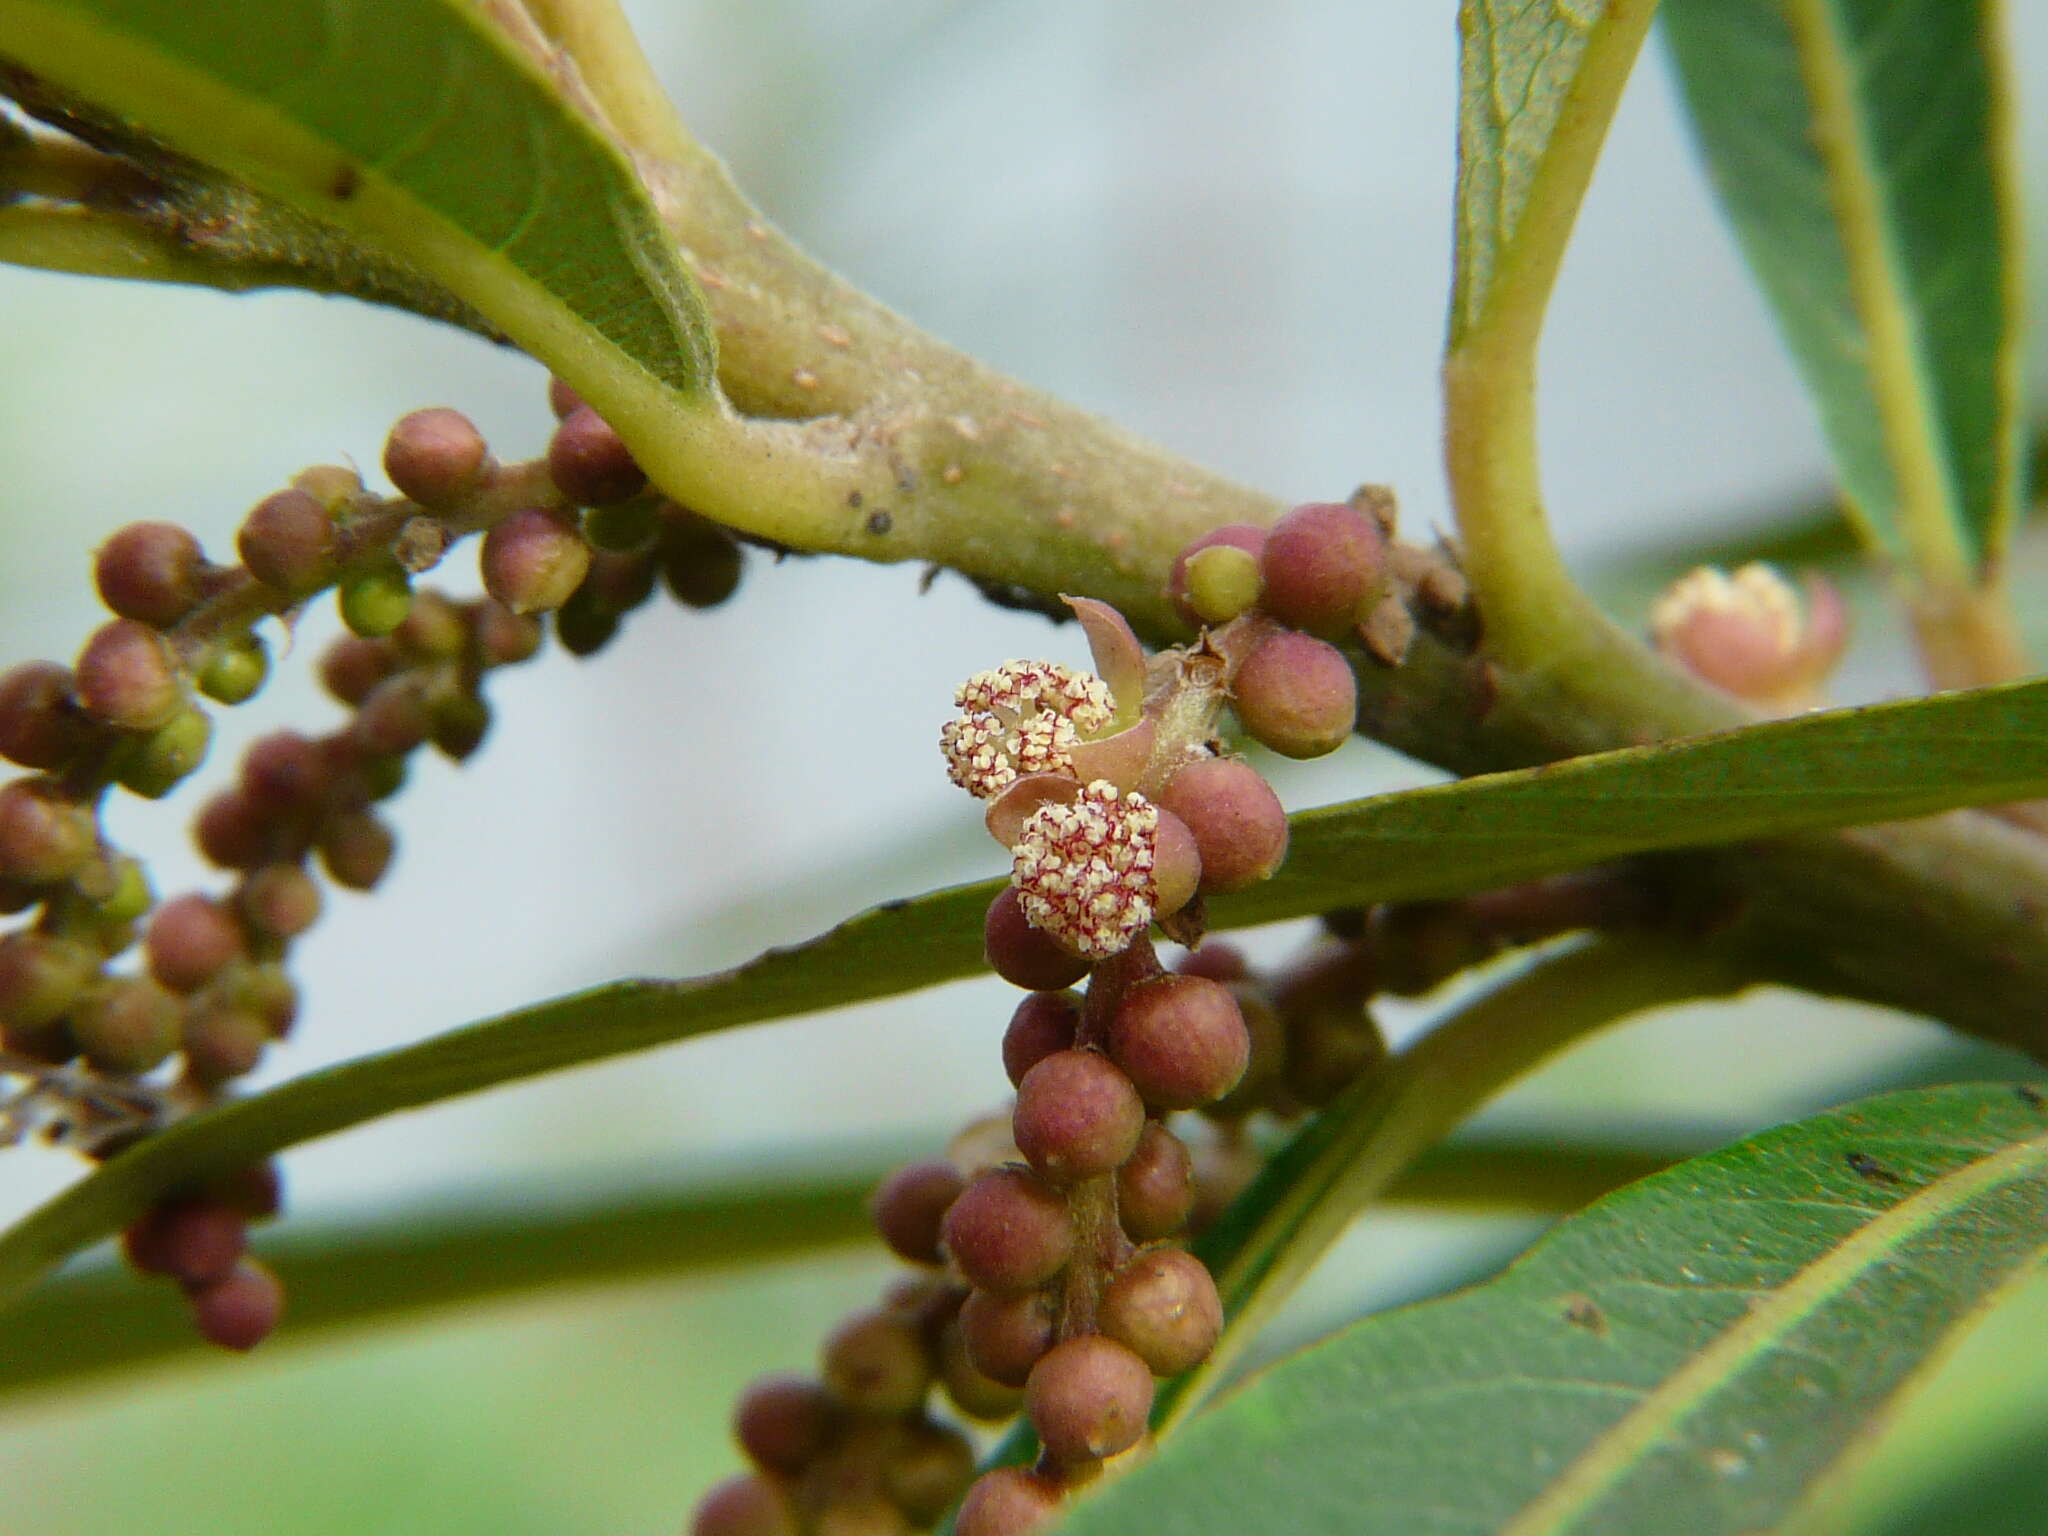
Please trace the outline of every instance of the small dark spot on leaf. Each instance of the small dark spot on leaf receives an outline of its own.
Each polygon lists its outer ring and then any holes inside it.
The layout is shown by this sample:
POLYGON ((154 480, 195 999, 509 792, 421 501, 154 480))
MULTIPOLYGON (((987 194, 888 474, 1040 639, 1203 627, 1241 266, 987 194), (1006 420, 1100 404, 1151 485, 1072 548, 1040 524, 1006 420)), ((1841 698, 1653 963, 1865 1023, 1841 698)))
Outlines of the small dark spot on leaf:
POLYGON ((857 489, 849 492, 846 499, 848 507, 858 509, 863 503, 863 493, 857 489))
POLYGON ((1849 1168, 1859 1176, 1872 1182, 1895 1186, 1901 1185, 1904 1181, 1894 1172, 1867 1154, 1851 1150, 1844 1156, 1849 1168))
POLYGON ((2015 1094, 2025 1105, 2038 1110, 2048 1103, 2048 1097, 2044 1097, 2040 1090, 2029 1084, 2015 1084, 2015 1094))
POLYGON ((1609 1329, 1604 1313, 1592 1298, 1581 1293, 1571 1293, 1563 1299, 1562 1316, 1566 1322, 1603 1338, 1609 1329))
POLYGON ((345 202, 351 200, 360 189, 360 172, 352 162, 344 162, 335 172, 328 186, 329 195, 336 201, 345 202))
POLYGON ((869 533, 879 536, 888 534, 893 526, 893 515, 886 509, 879 508, 869 514, 866 520, 866 527, 869 533))
POLYGON ((896 913, 906 910, 912 904, 908 898, 893 898, 879 903, 878 910, 884 913, 896 913))

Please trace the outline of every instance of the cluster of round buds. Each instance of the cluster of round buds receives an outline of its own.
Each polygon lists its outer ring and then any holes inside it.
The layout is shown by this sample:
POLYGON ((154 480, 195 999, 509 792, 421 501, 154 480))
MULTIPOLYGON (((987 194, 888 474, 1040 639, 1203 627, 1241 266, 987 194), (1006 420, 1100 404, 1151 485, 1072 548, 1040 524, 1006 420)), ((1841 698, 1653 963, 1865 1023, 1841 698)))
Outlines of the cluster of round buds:
POLYGON ((1108 688, 1101 678, 1048 662, 1012 661, 999 668, 975 674, 957 690, 954 703, 964 712, 942 728, 941 743, 952 782, 980 798, 995 798, 1024 775, 1073 773, 1075 747, 1105 730, 1114 718, 1108 688))
POLYGON ((252 1348, 275 1330, 283 1309, 284 1289, 273 1271, 246 1254, 248 1224, 275 1216, 281 1200, 276 1170, 266 1164, 214 1182, 207 1187, 160 1202, 123 1233, 123 1255, 138 1272, 174 1280, 183 1291, 197 1331, 211 1343, 241 1352, 252 1348))
POLYGON ((721 604, 735 592, 743 571, 743 551, 728 530, 654 493, 626 445, 601 417, 559 381, 552 382, 549 399, 559 419, 546 460, 547 472, 563 503, 527 507, 496 523, 485 536, 480 559, 486 591, 517 613, 554 613, 557 634, 567 652, 580 657, 594 654, 616 635, 624 618, 647 601, 661 584, 684 606, 706 609, 721 604))
POLYGON ((1706 683, 1775 713, 1794 713, 1819 703, 1819 689, 1839 662, 1847 641, 1847 611, 1834 587, 1816 574, 1807 577, 1805 600, 1770 565, 1751 562, 1730 575, 1713 566, 1697 568, 1673 584, 1652 607, 1649 626, 1658 649, 1672 662, 1706 683))

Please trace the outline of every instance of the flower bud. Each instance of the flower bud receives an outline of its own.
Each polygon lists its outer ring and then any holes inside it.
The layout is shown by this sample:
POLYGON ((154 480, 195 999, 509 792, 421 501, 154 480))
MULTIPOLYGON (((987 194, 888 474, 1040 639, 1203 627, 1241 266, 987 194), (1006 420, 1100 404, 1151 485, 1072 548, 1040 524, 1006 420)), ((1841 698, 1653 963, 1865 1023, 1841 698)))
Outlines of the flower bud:
POLYGON ((1186 607, 1205 624, 1218 625, 1226 623, 1258 604, 1264 585, 1258 556, 1235 545, 1215 544, 1196 552, 1186 563, 1186 607))
POLYGON ((82 867, 95 849, 98 831, 90 809, 71 800, 53 783, 25 778, 0 787, 0 878, 32 885, 46 884, 67 879, 82 867))
POLYGON ((580 587, 555 613, 555 632, 564 650, 580 659, 595 655, 615 638, 621 627, 620 617, 597 602, 588 587, 580 587))
POLYGON ((152 730, 169 721, 182 702, 177 663, 160 636, 147 626, 129 619, 117 619, 97 630, 81 652, 75 670, 74 693, 81 708, 91 717, 125 730, 152 730))
POLYGON ((273 1035, 265 1021, 247 1010, 225 1003, 201 1003, 185 1016, 183 1032, 183 1051, 189 1075, 201 1085, 212 1090, 255 1069, 273 1035))
POLYGON ((1007 982, 1034 991, 1056 990, 1070 985, 1088 973, 1090 962, 1061 947, 1052 937, 1034 926, 1026 916, 1016 889, 1006 887, 991 903, 985 924, 985 953, 991 967, 1007 982))
POLYGON ((428 703, 431 721, 429 739, 438 751, 453 761, 462 762, 478 750, 487 736, 493 718, 488 702, 476 694, 451 688, 436 694, 428 703))
POLYGON ((1046 1292, 1037 1290, 1006 1296, 983 1288, 971 1291, 960 1309, 960 1325, 968 1356, 977 1369, 994 1381, 1013 1389, 1023 1387, 1036 1363, 1050 1350, 1056 1338, 1057 1315, 1053 1299, 1046 1292))
POLYGON ((1018 1168, 1000 1168, 976 1178, 949 1208, 942 1226, 942 1242, 954 1263, 972 1284, 1003 1294, 1035 1290, 1064 1268, 1072 1251, 1074 1233, 1065 1198, 1037 1177, 1018 1168))
POLYGON ((118 767, 117 781, 132 792, 149 799, 161 799, 201 765, 210 745, 213 727, 211 719, 202 709, 185 708, 133 746, 118 767))
POLYGON ((91 738, 91 728, 78 713, 72 701, 72 673, 56 663, 33 661, 20 664, 0 675, 0 756, 28 768, 50 770, 63 767, 91 738))
POLYGON ((1123 1345, 1101 1335, 1080 1335, 1055 1346, 1033 1370, 1026 1387, 1026 1411, 1047 1452, 1057 1461, 1072 1463, 1105 1459, 1130 1448, 1143 1436, 1154 1396, 1153 1376, 1142 1360, 1123 1345))
POLYGON ((515 613, 524 614, 559 609, 579 587, 590 567, 591 552, 568 515, 551 509, 532 508, 513 514, 486 533, 481 556, 483 581, 490 595, 515 613))
POLYGON ((210 799, 200 812, 194 824, 195 840, 206 859, 223 868, 252 868, 265 861, 279 831, 268 812, 239 791, 226 791, 210 799))
POLYGON ((173 1198, 153 1207, 122 1232, 122 1250, 129 1264, 142 1274, 167 1276, 197 1287, 218 1281, 231 1274, 246 1252, 246 1219, 240 1211, 221 1201, 199 1198, 173 1198))
POLYGON ((268 1268, 246 1259, 227 1277, 189 1291, 188 1298, 198 1332, 211 1343, 242 1353, 254 1348, 276 1328, 283 1310, 283 1286, 268 1268))
POLYGON ((322 864, 332 881, 345 888, 360 891, 372 890, 383 877, 394 854, 395 840, 392 831, 373 813, 366 810, 346 813, 330 819, 321 832, 318 849, 322 864))
POLYGON ((360 637, 377 638, 393 634, 409 615, 414 600, 410 579, 403 570, 389 569, 370 572, 347 580, 341 587, 339 601, 342 618, 352 632, 360 637))
POLYGON ((12 1030, 37 1028, 61 1018, 94 975, 98 964, 92 953, 79 944, 52 936, 23 932, 0 935, 0 1025, 12 1030))
POLYGON ((1162 1248, 1139 1254, 1113 1278, 1101 1297, 1098 1314, 1100 1331, 1131 1349, 1158 1377, 1173 1377, 1206 1360, 1222 1330, 1223 1307, 1212 1276, 1199 1259, 1180 1249, 1162 1248))
POLYGON ((1797 594, 1772 567, 1753 562, 1729 576, 1714 567, 1700 567, 1676 582, 1652 608, 1651 627, 1657 647, 1667 658, 1710 685, 1771 710, 1791 712, 1813 705, 1819 688, 1839 660, 1847 640, 1846 612, 1834 587, 1818 577, 1809 577, 1804 611, 1797 594))
POLYGON ((331 576, 335 529, 329 511, 313 496, 296 488, 273 493, 257 504, 247 516, 237 536, 237 549, 244 563, 259 582, 288 597, 304 597, 321 588, 331 576))
POLYGON ((817 1383, 791 1373, 758 1379, 746 1389, 735 1408, 734 1433, 743 1451, 764 1471, 786 1477, 796 1476, 826 1448, 839 1414, 836 1406, 817 1383))
POLYGON ((204 562, 199 542, 185 528, 166 522, 137 522, 121 529, 99 550, 95 562, 95 580, 101 598, 116 615, 160 629, 169 628, 185 617, 200 601, 204 562))
POLYGON ((540 621, 532 616, 516 614, 495 600, 485 599, 477 604, 473 610, 477 654, 486 668, 518 664, 531 658, 539 649, 544 634, 540 621))
POLYGON ((298 864, 272 863, 250 873, 237 892, 237 902, 245 921, 255 933, 279 940, 289 940, 304 932, 318 919, 322 903, 317 885, 298 864))
POLYGON ((1241 665, 1233 685, 1233 700, 1240 722, 1253 738, 1282 755, 1297 759, 1319 757, 1335 749, 1350 735, 1356 724, 1356 681, 1343 655, 1330 645, 1295 631, 1284 631, 1263 641, 1241 665))
POLYGON ((300 471, 291 478, 291 487, 308 495, 333 518, 349 512, 365 490, 358 471, 344 465, 314 465, 300 471))
POLYGON ((550 475, 567 500, 579 506, 599 506, 623 501, 644 489, 647 478, 618 434, 595 411, 584 405, 563 418, 550 443, 548 457, 550 475))
POLYGON ((1379 526, 1346 504, 1312 503, 1296 507, 1273 525, 1260 558, 1265 590, 1260 604, 1283 624, 1327 638, 1339 637, 1353 625, 1365 603, 1378 597, 1385 574, 1385 542, 1379 526))
POLYGON ((920 1531, 933 1524, 959 1499, 975 1476, 975 1457, 972 1445, 958 1430, 933 1424, 910 1426, 902 1443, 891 1453, 883 1468, 883 1481, 890 1498, 920 1531))
POLYGON ((1193 540, 1176 558, 1170 572, 1167 588, 1168 598, 1181 617, 1191 625, 1199 625, 1204 621, 1193 605, 1189 589, 1189 566, 1192 559, 1202 551, 1213 547, 1226 546, 1242 550, 1255 557, 1261 554, 1267 536, 1265 530, 1251 525, 1235 524, 1220 527, 1193 540))
POLYGON ((437 591, 415 591, 413 604, 405 619, 389 638, 400 655, 415 661, 453 661, 462 657, 470 643, 470 627, 464 612, 458 605, 437 591))
POLYGON ((1194 898, 1202 882, 1203 868, 1198 845, 1190 828, 1179 817, 1160 809, 1155 833, 1152 902, 1155 914, 1164 917, 1178 912, 1194 898))
POLYGON ((663 582, 677 602, 695 609, 710 609, 727 601, 737 589, 744 572, 744 553, 736 540, 721 527, 678 509, 678 515, 666 517, 658 548, 663 582))
POLYGON ((752 1474, 729 1478, 708 1492, 697 1506, 690 1529, 690 1536, 801 1536, 802 1528, 788 1496, 769 1480, 752 1474))
POLYGON ((1145 1107, 1130 1079, 1101 1053, 1085 1048, 1057 1052, 1032 1067, 1019 1085, 1012 1129, 1020 1153, 1051 1184, 1065 1186, 1109 1174, 1125 1161, 1134 1150, 1145 1123, 1145 1107))
POLYGON ((995 1381, 974 1365, 968 1353, 960 1323, 957 1318, 943 1326, 937 1346, 940 1380, 953 1405, 965 1416, 979 1421, 1000 1422, 1014 1416, 1021 1406, 1021 1389, 1009 1387, 995 1381))
POLYGON ((95 990, 72 1012, 70 1028, 91 1065, 102 1072, 127 1075, 148 1072, 166 1059, 179 1044, 182 1011, 175 997, 147 978, 132 978, 109 983, 95 990))
POLYGON ((1120 1002, 1109 1024, 1109 1052, 1151 1106, 1164 1109, 1188 1109, 1220 1099, 1244 1076, 1251 1046, 1240 1008, 1226 987, 1199 977, 1166 974, 1134 986, 1120 1002))
POLYGON ((223 638, 206 655, 199 667, 196 680, 201 692, 218 703, 234 705, 244 702, 258 692, 267 678, 269 667, 267 652, 261 639, 251 634, 223 638))
POLYGON ((551 412, 559 422, 585 405, 581 395, 572 387, 558 377, 551 376, 548 383, 547 396, 551 412))
POLYGON ((1063 1508, 1059 1487, 1046 1477, 1018 1467, 1000 1467, 983 1474, 971 1485, 954 1524, 955 1536, 1029 1536, 1051 1526, 1063 1508))
POLYGON ((374 687, 400 669, 402 662, 395 645, 383 641, 345 635, 334 642, 322 656, 319 667, 322 683, 336 700, 351 707, 360 705, 374 687))
POLYGON ((588 509, 582 521, 582 530, 587 541, 598 551, 613 553, 640 553, 649 549, 661 532, 663 521, 658 505, 645 498, 588 509))
POLYGON ((1170 1238, 1184 1227, 1196 1201, 1192 1160, 1185 1144, 1159 1121, 1149 1121, 1132 1155, 1117 1172, 1118 1210, 1125 1232, 1138 1243, 1170 1238))
POLYGON ((1031 1068, 1050 1055, 1073 1047, 1080 1014, 1080 998, 1072 990, 1030 992, 1016 1007, 1002 1041, 1002 1055, 1006 1071, 1013 1086, 1018 1085, 1031 1068))
POLYGON ((912 1164, 895 1172, 877 1189, 870 1203, 870 1213, 881 1236, 893 1252, 910 1263, 935 1266, 941 1263, 940 1232, 945 1213, 964 1188, 964 1180, 949 1164, 934 1161, 912 1164))
POLYGON ((857 1413, 879 1417, 894 1417, 908 1413, 922 1403, 933 1379, 928 1351, 914 1323, 882 1310, 854 1314, 839 1325, 827 1339, 823 1354, 823 1377, 826 1389, 836 1400, 857 1413))
POLYGON ((242 933, 237 923, 212 900, 195 892, 164 901, 152 915, 143 946, 150 975, 173 992, 188 993, 203 987, 242 951, 242 933))
POLYGON ((447 507, 478 486, 487 471, 488 455, 485 439, 464 414, 446 407, 417 410, 401 418, 393 427, 384 446, 383 463, 387 476, 401 494, 429 508, 447 507))
POLYGON ((427 740, 433 723, 421 678, 413 674, 399 674, 376 686, 362 704, 349 730, 350 740, 363 751, 376 757, 409 753, 427 740))

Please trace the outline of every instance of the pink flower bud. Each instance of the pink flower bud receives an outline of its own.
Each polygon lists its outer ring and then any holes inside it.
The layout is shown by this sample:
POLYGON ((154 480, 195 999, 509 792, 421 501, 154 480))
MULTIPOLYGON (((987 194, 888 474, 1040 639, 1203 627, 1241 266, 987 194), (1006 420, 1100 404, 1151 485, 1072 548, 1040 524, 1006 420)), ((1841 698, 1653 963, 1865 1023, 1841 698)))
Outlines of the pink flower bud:
POLYGON ((1711 686, 1775 712, 1795 712, 1815 704, 1819 687, 1839 660, 1847 640, 1846 612, 1834 588, 1819 577, 1808 577, 1806 605, 1773 567, 1752 562, 1729 576, 1716 567, 1699 567, 1674 583, 1652 608, 1650 623, 1657 649, 1675 664, 1711 686))

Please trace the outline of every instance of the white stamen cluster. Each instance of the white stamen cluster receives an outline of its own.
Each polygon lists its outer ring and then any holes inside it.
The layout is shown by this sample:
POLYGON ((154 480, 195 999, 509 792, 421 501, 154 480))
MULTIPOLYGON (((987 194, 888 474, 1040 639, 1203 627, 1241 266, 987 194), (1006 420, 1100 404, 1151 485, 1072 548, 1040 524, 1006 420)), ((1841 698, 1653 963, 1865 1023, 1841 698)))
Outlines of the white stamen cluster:
POLYGON ((1137 791, 1123 792, 1104 779, 1087 784, 1073 803, 1045 803, 1026 820, 1015 848, 1012 881, 1028 921, 1085 957, 1098 960, 1123 951, 1150 924, 1154 909, 1154 868, 1159 812, 1137 791))
POLYGON ((941 730, 941 742, 952 781, 981 798, 993 798, 1023 774, 1072 772, 1073 749, 1083 737, 1103 730, 1114 718, 1107 688, 1099 677, 1043 661, 1012 661, 997 669, 977 673, 959 688, 954 701, 964 712, 941 730))
POLYGON ((1716 566, 1700 566, 1679 579, 1655 602, 1650 615, 1651 630, 1658 643, 1668 649, 1682 641, 1684 631, 1698 616, 1707 614, 1737 618, 1756 627, 1760 638, 1781 654, 1791 652, 1802 640, 1805 623, 1798 594, 1774 568, 1754 561, 1736 570, 1731 577, 1716 566))

